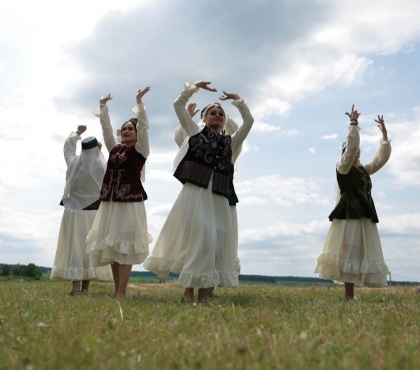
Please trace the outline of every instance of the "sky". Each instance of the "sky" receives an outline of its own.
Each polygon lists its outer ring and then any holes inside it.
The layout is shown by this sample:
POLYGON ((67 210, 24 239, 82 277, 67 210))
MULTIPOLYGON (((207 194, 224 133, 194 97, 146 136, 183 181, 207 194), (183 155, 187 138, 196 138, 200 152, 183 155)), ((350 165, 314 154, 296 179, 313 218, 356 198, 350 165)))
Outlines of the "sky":
MULTIPOLYGON (((255 122, 236 165, 235 185, 238 197, 239 253, 243 274, 283 276, 316 276, 313 271, 330 224, 328 216, 334 207, 335 165, 348 129, 348 113, 353 103, 360 113, 362 163, 370 161, 379 147, 380 132, 374 121, 378 114, 384 116, 392 146, 391 158, 382 170, 372 176, 374 199, 380 221, 378 225, 385 259, 394 281, 420 281, 420 123, 420 3, 416 0, 352 0, 183 0, 57 1, 3 0, 0 18, 0 263, 32 263, 52 267, 63 209, 59 204, 64 187, 66 166, 62 152, 65 138, 81 124, 87 125, 86 136, 102 137, 99 122, 92 114, 102 95, 111 94, 115 97, 108 105, 114 130, 130 117, 137 90, 150 85, 151 90, 143 99, 147 107, 151 153, 147 161, 145 187, 149 198, 146 203, 149 231, 155 240, 182 186, 171 174, 171 166, 177 150, 173 134, 178 124, 172 103, 182 90, 184 82, 210 81, 218 93, 201 90, 191 98, 200 107, 218 100, 223 90, 247 97, 255 122)), ((240 124, 240 116, 235 106, 223 101, 223 108, 240 124)), ((144 271, 140 264, 134 270, 144 271)))

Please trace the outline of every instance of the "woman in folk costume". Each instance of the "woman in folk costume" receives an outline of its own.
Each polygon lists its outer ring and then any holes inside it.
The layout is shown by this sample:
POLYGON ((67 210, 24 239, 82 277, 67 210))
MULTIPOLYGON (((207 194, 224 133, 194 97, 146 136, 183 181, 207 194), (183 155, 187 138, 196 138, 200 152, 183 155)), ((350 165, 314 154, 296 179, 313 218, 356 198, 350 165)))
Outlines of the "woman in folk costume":
POLYGON ((152 253, 144 263, 144 267, 161 277, 168 277, 170 271, 179 274, 178 282, 184 289, 183 302, 194 302, 194 288, 198 288, 198 301, 205 301, 214 286, 239 286, 236 259, 236 249, 235 228, 228 200, 232 153, 238 149, 248 135, 253 123, 253 118, 244 100, 236 94, 224 93, 220 100, 233 100, 232 104, 238 108, 244 123, 232 136, 222 134, 225 121, 225 114, 220 104, 211 104, 203 114, 204 129, 194 122, 185 108, 188 99, 201 88, 213 92, 218 91, 209 86, 210 82, 201 81, 194 84, 186 83, 184 89, 174 103, 175 110, 179 120, 189 138, 182 146, 177 156, 174 176, 184 184, 182 189, 163 227, 152 253))
POLYGON ((80 135, 86 131, 86 126, 79 125, 76 132, 72 132, 66 140, 64 146, 64 155, 67 166, 66 183, 61 203, 65 208, 61 223, 56 253, 50 279, 72 280, 72 287, 71 294, 88 291, 90 280, 94 279, 108 281, 112 281, 111 270, 108 266, 93 268, 91 258, 86 252, 86 238, 92 225, 100 204, 99 193, 106 166, 106 162, 101 152, 100 145, 94 137, 88 137, 82 141, 82 150, 80 155, 76 155, 77 141, 81 139, 80 135))
MULTIPOLYGON (((229 197, 228 197, 232 219, 235 241, 236 253, 238 253, 238 226, 236 205, 239 201, 236 194, 233 182, 235 171, 234 164, 242 149, 242 145, 241 143, 232 154, 230 170, 229 189, 229 197)), ((174 139, 180 149, 184 142, 188 143, 189 137, 181 124, 175 131, 174 139)), ((228 135, 232 135, 237 131, 239 127, 237 123, 226 114, 225 121, 225 125, 222 132, 228 135)), ((187 110, 192 119, 198 112, 196 103, 190 103, 187 110)), ((212 104, 210 104, 203 108, 200 112, 201 120, 199 124, 200 130, 204 128, 203 116, 205 112, 212 104)), ((236 257, 238 275, 240 272, 240 261, 238 257, 236 257)), ((219 105, 221 104, 215 103, 213 105, 219 105)))
POLYGON ((148 130, 149 126, 142 98, 151 88, 147 88, 138 91, 136 98, 137 105, 132 109, 138 118, 132 118, 123 124, 121 128, 121 143, 117 143, 114 137, 106 103, 113 98, 109 95, 100 99, 100 108, 93 113, 100 118, 105 144, 110 154, 100 193, 101 205, 90 232, 87 238, 88 250, 91 255, 94 266, 111 265, 115 288, 114 297, 122 298, 126 296, 127 287, 133 264, 141 264, 148 255, 152 236, 148 233, 146 213, 144 203, 148 197, 142 185, 144 178, 144 166, 149 153, 148 130))
POLYGON ((346 299, 354 299, 354 285, 377 287, 387 287, 387 280, 388 268, 384 261, 381 244, 377 227, 378 219, 371 193, 372 186, 370 176, 382 168, 390 158, 391 148, 383 116, 378 116, 377 125, 382 133, 380 147, 372 161, 363 165, 359 164, 360 150, 360 141, 358 121, 359 114, 352 105, 351 113, 346 113, 350 119, 350 125, 346 140, 342 149, 342 155, 337 164, 336 170, 337 182, 339 187, 337 204, 329 217, 332 223, 326 238, 322 252, 318 258, 315 273, 319 273, 319 277, 323 279, 329 279, 344 283, 346 299))

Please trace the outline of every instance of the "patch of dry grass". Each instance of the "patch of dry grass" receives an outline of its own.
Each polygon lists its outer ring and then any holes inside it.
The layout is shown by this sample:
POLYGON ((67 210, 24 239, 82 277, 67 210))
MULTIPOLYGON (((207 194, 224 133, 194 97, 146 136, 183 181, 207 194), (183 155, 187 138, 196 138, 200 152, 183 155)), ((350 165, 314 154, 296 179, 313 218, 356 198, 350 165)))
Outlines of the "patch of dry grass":
POLYGON ((111 297, 112 288, 110 284, 93 283, 89 295, 69 296, 70 284, 58 282, 2 282, 0 288, 0 369, 250 369, 420 369, 420 294, 416 294, 413 288, 398 287, 380 290, 357 289, 355 302, 343 301, 343 287, 291 287, 258 285, 242 286, 236 289, 216 289, 216 298, 206 305, 187 305, 179 303, 183 291, 173 284, 130 284, 130 295, 125 301, 119 302, 111 297))

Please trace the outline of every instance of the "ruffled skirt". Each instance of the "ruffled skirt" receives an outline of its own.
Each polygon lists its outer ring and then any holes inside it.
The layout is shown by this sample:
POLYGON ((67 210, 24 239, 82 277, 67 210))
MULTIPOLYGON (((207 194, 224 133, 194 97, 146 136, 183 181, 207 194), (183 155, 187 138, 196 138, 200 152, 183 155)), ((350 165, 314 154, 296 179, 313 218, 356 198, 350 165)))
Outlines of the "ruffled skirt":
POLYGON ((377 225, 364 217, 363 219, 333 220, 325 241, 322 253, 318 256, 315 273, 318 273, 320 278, 343 283, 343 282, 354 283, 361 286, 378 287, 387 287, 387 280, 388 268, 384 261, 377 225))
POLYGON ((87 251, 92 257, 92 262, 95 267, 109 264, 113 262, 129 265, 140 264, 145 260, 149 253, 149 245, 152 241, 152 236, 148 233, 147 224, 147 220, 144 202, 122 202, 102 201, 87 239, 87 251))
POLYGON ((50 277, 52 279, 78 281, 85 280, 90 280, 113 281, 112 273, 110 266, 98 267, 94 268, 92 264, 91 256, 86 253, 86 238, 94 221, 97 210, 91 210, 87 211, 81 210, 65 209, 63 215, 60 228, 56 253, 50 277))
POLYGON ((230 287, 239 285, 237 255, 238 240, 236 211, 235 207, 230 207, 226 198, 212 193, 212 185, 211 180, 207 189, 187 183, 183 187, 165 222, 151 255, 145 261, 143 267, 153 272, 160 277, 165 278, 172 272, 179 275, 178 284, 184 287, 205 288, 220 285, 230 287))

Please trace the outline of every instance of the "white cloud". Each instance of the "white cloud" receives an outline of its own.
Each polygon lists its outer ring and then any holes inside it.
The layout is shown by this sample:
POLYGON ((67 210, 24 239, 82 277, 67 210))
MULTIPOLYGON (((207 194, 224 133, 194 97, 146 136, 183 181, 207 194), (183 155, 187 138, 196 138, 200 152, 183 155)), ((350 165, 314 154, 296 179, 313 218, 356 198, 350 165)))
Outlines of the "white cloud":
POLYGON ((338 138, 338 134, 334 134, 336 133, 328 135, 324 135, 320 138, 323 140, 336 140, 338 138))
POLYGON ((297 204, 313 203, 318 204, 328 204, 329 202, 320 192, 322 189, 322 181, 312 178, 302 178, 296 177, 288 178, 277 175, 271 175, 251 179, 253 180, 239 182, 235 185, 236 191, 243 204, 257 203, 262 204, 273 204, 285 206, 291 206, 297 204))
POLYGON ((269 133, 273 133, 279 136, 287 137, 294 136, 298 134, 298 131, 295 129, 284 130, 279 126, 266 123, 258 120, 254 122, 252 130, 253 133, 263 133, 261 134, 269 133))

